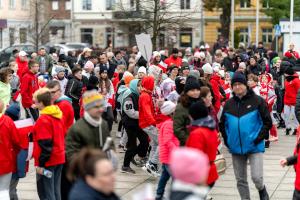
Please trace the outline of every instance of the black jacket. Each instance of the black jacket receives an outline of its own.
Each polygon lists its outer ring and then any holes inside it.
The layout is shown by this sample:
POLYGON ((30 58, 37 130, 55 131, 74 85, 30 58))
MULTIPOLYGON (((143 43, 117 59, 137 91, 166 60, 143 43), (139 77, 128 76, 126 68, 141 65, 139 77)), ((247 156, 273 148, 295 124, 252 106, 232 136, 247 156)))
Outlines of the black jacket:
POLYGON ((138 110, 139 105, 138 104, 139 99, 138 96, 132 93, 127 97, 125 98, 124 103, 122 110, 122 122, 125 127, 128 126, 132 127, 139 128, 139 120, 132 117, 135 117, 133 116, 128 116, 130 115, 128 112, 128 111, 134 115, 135 115, 138 110))
POLYGON ((99 65, 100 69, 104 67, 108 68, 107 70, 108 70, 108 78, 111 80, 113 77, 115 70, 117 66, 114 64, 110 62, 109 61, 109 69, 108 67, 107 64, 104 64, 100 63, 99 65))
POLYGON ((82 93, 83 83, 79 80, 76 78, 74 77, 68 81, 67 84, 65 92, 65 95, 71 98, 72 100, 72 102, 74 102, 78 103, 82 95, 82 93))
POLYGON ((225 71, 234 72, 237 70, 238 66, 237 66, 235 57, 233 58, 225 57, 223 61, 223 64, 225 68, 225 71))
POLYGON ((97 191, 91 187, 84 181, 82 179, 78 179, 73 186, 69 195, 69 200, 120 200, 118 196, 114 193, 113 193, 110 195, 105 195, 105 194, 98 191, 97 191))
POLYGON ((248 65, 247 70, 247 74, 251 74, 251 73, 256 75, 259 76, 260 75, 262 71, 261 67, 258 63, 254 66, 248 65))

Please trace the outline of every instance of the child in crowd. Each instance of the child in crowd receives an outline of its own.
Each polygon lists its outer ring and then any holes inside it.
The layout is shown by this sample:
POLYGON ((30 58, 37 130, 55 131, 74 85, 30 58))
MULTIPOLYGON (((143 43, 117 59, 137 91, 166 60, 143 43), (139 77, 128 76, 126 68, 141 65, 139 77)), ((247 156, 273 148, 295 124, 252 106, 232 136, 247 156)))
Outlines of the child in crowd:
POLYGON ((251 88, 253 90, 256 95, 260 96, 260 89, 258 76, 257 76, 254 74, 249 74, 247 78, 248 78, 248 83, 247 83, 250 89, 251 88))

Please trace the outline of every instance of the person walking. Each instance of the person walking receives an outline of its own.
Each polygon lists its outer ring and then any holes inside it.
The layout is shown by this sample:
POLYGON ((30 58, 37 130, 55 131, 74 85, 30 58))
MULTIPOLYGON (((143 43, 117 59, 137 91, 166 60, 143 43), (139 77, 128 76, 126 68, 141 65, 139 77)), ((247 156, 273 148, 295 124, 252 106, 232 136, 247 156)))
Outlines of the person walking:
POLYGON ((251 172, 251 176, 256 188, 259 192, 260 200, 268 200, 269 196, 264 184, 263 175, 263 154, 265 150, 265 146, 264 139, 268 139, 269 131, 272 126, 272 120, 268 108, 264 99, 254 94, 254 91, 248 89, 246 79, 244 75, 238 72, 233 75, 232 81, 233 97, 226 102, 223 111, 220 122, 220 131, 224 139, 224 142, 232 155, 232 159, 234 172, 237 182, 237 186, 241 199, 250 199, 250 193, 247 178, 247 163, 249 160, 251 172))
POLYGON ((61 198, 60 185, 61 187, 61 176, 63 164, 65 163, 65 130, 64 125, 62 119, 62 113, 58 106, 53 105, 51 102, 51 94, 48 88, 41 88, 34 93, 33 99, 36 106, 39 110, 41 114, 37 120, 33 128, 33 139, 34 143, 33 156, 35 161, 36 173, 37 189, 38 195, 40 199, 55 200, 60 200, 61 198))

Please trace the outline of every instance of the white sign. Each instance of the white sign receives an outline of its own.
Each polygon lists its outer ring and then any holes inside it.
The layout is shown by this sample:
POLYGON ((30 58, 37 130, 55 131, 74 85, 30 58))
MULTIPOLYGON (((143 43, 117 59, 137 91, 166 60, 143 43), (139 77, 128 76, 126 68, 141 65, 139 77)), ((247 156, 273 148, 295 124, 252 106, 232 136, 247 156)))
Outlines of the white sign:
POLYGON ((147 34, 141 33, 143 34, 135 35, 138 48, 144 58, 149 62, 151 58, 152 54, 152 48, 153 50, 151 38, 149 34, 147 34))
MULTIPOLYGON (((281 33, 289 33, 290 31, 290 22, 288 21, 280 21, 280 24, 279 24, 281 28, 281 33)), ((297 33, 300 33, 300 21, 294 21, 293 24, 293 32, 295 33, 299 32, 297 33)))

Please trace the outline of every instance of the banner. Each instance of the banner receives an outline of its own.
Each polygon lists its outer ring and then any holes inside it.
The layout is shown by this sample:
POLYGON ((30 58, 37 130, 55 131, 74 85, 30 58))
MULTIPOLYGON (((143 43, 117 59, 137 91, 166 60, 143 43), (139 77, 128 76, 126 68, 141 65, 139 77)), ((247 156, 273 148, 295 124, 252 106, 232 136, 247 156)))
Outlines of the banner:
POLYGON ((152 54, 152 48, 153 50, 151 38, 149 34, 147 34, 141 33, 143 34, 135 35, 138 48, 144 58, 149 62, 151 58, 152 54))

